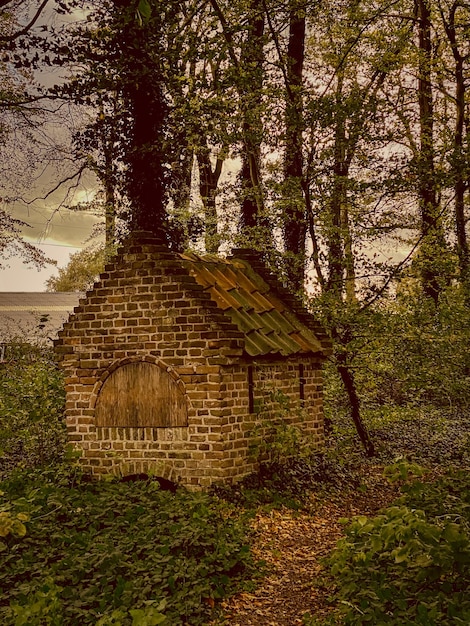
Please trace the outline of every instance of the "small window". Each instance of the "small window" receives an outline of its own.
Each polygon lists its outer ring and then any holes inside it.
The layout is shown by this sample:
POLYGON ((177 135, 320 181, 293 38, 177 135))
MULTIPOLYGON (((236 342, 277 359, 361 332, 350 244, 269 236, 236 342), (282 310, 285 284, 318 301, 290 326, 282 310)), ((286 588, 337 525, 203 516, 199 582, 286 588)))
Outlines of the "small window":
POLYGON ((136 427, 140 428, 155 427, 174 427, 187 426, 187 406, 185 396, 176 382, 165 370, 154 364, 143 362, 136 362, 123 365, 117 369, 105 380, 97 399, 95 412, 96 426, 101 427, 136 427))
POLYGON ((303 402, 305 401, 305 386, 306 382, 305 375, 305 371, 304 364, 300 363, 299 366, 299 393, 300 401, 303 402))

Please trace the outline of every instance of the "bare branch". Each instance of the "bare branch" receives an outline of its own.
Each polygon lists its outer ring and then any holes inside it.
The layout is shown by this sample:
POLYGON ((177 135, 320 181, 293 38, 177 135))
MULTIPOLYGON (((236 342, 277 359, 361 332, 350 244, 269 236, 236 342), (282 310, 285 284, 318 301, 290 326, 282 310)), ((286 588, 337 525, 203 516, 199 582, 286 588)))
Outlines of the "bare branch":
MULTIPOLYGON (((32 28, 39 18, 44 8, 48 4, 49 0, 43 0, 43 1, 37 10, 35 14, 29 23, 24 27, 20 30, 16 32, 11 35, 6 35, 0 36, 0 42, 9 42, 14 40, 24 35, 32 28)), ((1 2, 0 6, 4 6, 8 2, 1 2)))

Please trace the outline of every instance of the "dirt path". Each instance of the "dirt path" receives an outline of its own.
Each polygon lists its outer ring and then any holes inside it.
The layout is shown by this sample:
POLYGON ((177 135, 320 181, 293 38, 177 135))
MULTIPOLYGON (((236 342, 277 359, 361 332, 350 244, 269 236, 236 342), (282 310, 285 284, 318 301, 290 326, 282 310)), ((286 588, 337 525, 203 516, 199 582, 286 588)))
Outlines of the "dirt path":
POLYGON ((317 503, 313 497, 306 511, 298 512, 286 508, 258 513, 252 523, 254 535, 252 546, 255 557, 266 562, 268 573, 254 593, 239 594, 223 604, 225 623, 231 626, 296 626, 302 624, 302 617, 307 611, 318 616, 327 613, 328 609, 325 595, 316 590, 311 583, 320 575, 322 568, 319 561, 329 553, 342 533, 341 518, 359 514, 372 514, 392 501, 397 495, 397 490, 389 486, 381 476, 381 468, 368 476, 367 491, 345 495, 338 494, 317 503))

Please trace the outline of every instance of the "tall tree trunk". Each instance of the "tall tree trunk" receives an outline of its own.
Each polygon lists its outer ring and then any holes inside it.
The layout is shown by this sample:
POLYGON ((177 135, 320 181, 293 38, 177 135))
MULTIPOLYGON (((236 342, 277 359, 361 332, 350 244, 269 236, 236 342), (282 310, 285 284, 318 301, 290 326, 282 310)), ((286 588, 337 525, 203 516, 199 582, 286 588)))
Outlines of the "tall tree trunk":
POLYGON ((125 161, 128 165, 126 176, 127 193, 131 206, 131 229, 150 231, 163 241, 167 241, 166 198, 166 181, 162 150, 164 134, 163 130, 167 112, 162 90, 162 77, 155 45, 159 45, 155 40, 158 14, 152 15, 152 21, 140 23, 135 16, 134 2, 130 0, 113 0, 117 8, 121 13, 122 19, 119 65, 121 75, 124 80, 123 97, 128 111, 131 128, 131 138, 126 150, 125 161))
POLYGON ((256 0, 251 0, 248 15, 247 35, 243 47, 240 62, 244 75, 239 88, 243 118, 242 123, 242 140, 241 167, 238 178, 240 187, 241 204, 240 221, 240 232, 248 237, 252 234, 257 238, 256 229, 267 226, 264 214, 264 206, 260 171, 261 165, 261 146, 263 131, 263 125, 261 116, 262 102, 262 91, 264 76, 264 13, 256 0))
POLYGON ((210 149, 206 146, 202 146, 197 153, 197 157, 199 170, 200 188, 200 194, 204 208, 205 222, 205 250, 209 253, 217 253, 220 241, 217 228, 216 194, 224 160, 222 157, 218 156, 213 170, 210 158, 210 149))
POLYGON ((114 129, 110 128, 108 132, 109 136, 102 136, 102 146, 104 158, 104 170, 100 177, 104 187, 105 195, 105 247, 110 250, 115 243, 116 231, 116 208, 114 162, 114 129))
POLYGON ((455 2, 450 7, 447 19, 441 6, 441 14, 446 34, 451 47, 454 60, 455 100, 456 111, 452 165, 455 197, 455 222, 460 274, 460 282, 464 288, 469 304, 470 302, 470 254, 466 229, 465 202, 465 194, 468 189, 469 182, 467 178, 469 165, 464 147, 464 137, 466 116, 465 111, 466 88, 464 72, 464 58, 459 49, 456 34, 455 22, 456 12, 459 7, 459 3, 455 2))
POLYGON ((343 77, 340 68, 337 74, 334 153, 332 188, 327 204, 328 210, 327 246, 328 250, 328 274, 326 286, 326 290, 334 296, 337 301, 342 302, 344 287, 344 277, 345 263, 342 221, 342 208, 344 204, 346 195, 346 178, 348 173, 346 161, 346 137, 344 113, 342 109, 343 89, 343 77))
POLYGON ((420 253, 421 275, 424 294, 433 300, 437 305, 442 286, 441 278, 442 274, 439 267, 441 257, 445 250, 445 240, 440 215, 440 211, 436 184, 434 142, 434 115, 432 77, 433 56, 431 34, 431 18, 429 0, 416 0, 417 4, 419 51, 419 68, 418 91, 420 134, 420 152, 418 158, 418 190, 421 218, 422 242, 420 253))
POLYGON ((306 251, 307 217, 302 185, 303 175, 303 99, 302 95, 306 24, 305 7, 300 7, 297 0, 291 0, 289 16, 289 33, 286 68, 285 111, 285 130, 283 204, 284 214, 283 218, 284 242, 286 254, 286 273, 290 289, 294 292, 302 292, 305 287, 306 251))

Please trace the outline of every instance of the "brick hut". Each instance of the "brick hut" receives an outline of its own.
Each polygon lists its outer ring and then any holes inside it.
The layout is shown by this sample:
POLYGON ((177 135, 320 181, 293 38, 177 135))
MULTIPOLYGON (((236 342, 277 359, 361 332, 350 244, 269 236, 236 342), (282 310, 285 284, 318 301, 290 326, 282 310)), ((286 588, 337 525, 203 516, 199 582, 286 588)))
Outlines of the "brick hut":
POLYGON ((279 398, 289 405, 281 419, 299 427, 312 444, 321 448, 323 441, 322 379, 321 364, 328 350, 328 341, 315 320, 293 302, 263 265, 258 254, 241 250, 226 260, 215 257, 173 253, 147 233, 136 233, 126 244, 77 307, 56 340, 56 349, 66 374, 66 418, 70 440, 80 452, 84 470, 96 475, 114 473, 121 476, 144 473, 196 488, 216 482, 230 483, 256 470, 256 462, 249 450, 269 417, 279 416, 279 398))

